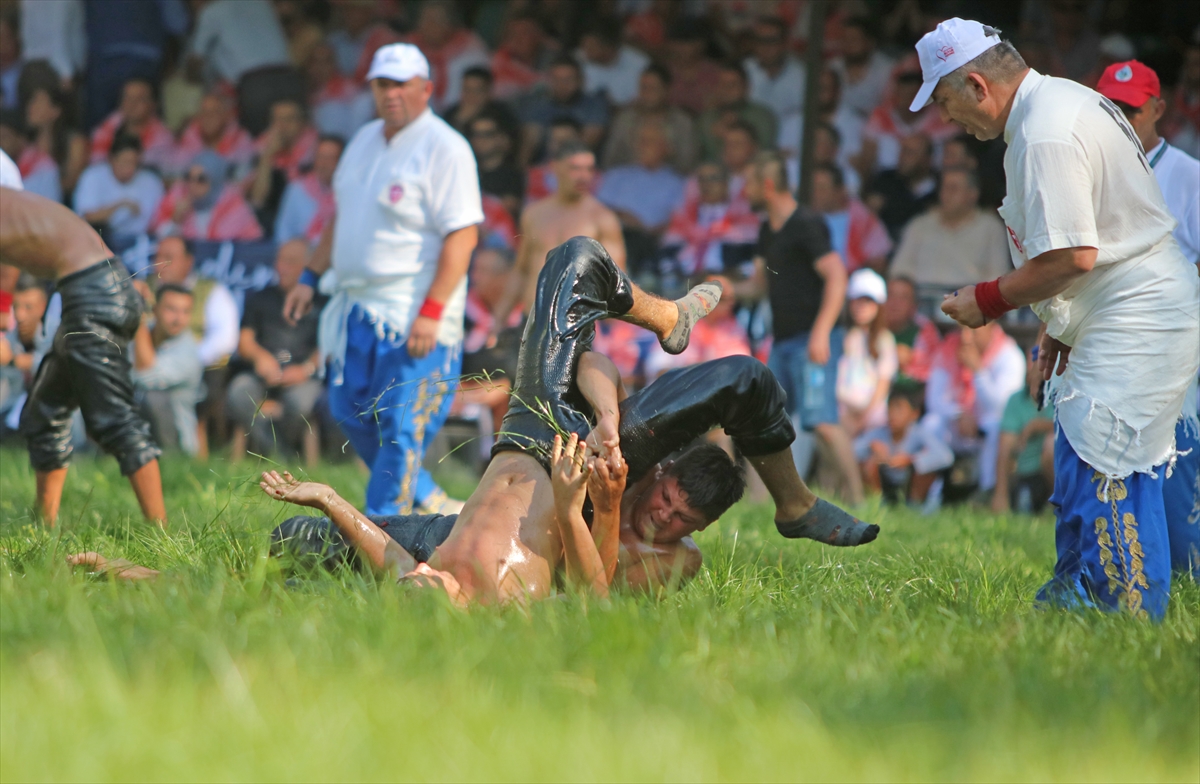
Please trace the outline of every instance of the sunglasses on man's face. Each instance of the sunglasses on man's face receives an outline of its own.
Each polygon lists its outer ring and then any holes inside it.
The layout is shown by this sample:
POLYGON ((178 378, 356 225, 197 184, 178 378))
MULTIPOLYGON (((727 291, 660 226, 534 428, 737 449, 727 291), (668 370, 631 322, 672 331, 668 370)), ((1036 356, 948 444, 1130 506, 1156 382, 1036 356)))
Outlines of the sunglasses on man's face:
POLYGON ((206 183, 209 181, 207 174, 200 172, 189 172, 184 178, 187 182, 206 183))

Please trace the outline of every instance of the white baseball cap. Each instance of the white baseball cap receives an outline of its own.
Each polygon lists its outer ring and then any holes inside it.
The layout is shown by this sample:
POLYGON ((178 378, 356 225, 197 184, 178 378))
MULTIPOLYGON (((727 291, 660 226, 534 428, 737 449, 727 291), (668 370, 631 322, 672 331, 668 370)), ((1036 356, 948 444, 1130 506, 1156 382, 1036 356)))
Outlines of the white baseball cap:
POLYGON ((375 53, 367 77, 367 81, 377 78, 385 78, 400 82, 404 82, 416 77, 429 78, 430 71, 428 61, 417 46, 405 43, 395 43, 380 47, 375 53))
POLYGON ((870 299, 881 305, 887 301, 887 285, 883 278, 875 271, 867 268, 860 268, 851 274, 848 281, 846 294, 847 300, 866 298, 870 299))
POLYGON ((917 112, 928 104, 940 79, 974 59, 989 49, 1001 43, 998 30, 975 21, 955 17, 942 22, 932 31, 924 35, 916 45, 923 76, 923 84, 910 107, 910 111, 917 112))

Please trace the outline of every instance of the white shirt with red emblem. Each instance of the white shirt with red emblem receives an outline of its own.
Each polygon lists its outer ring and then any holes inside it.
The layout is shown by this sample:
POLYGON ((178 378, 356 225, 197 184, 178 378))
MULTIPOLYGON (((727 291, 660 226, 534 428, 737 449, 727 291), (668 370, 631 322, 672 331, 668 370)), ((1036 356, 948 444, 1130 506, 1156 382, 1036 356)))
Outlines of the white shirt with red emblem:
POLYGON ((1174 458, 1174 429, 1181 412, 1186 390, 1200 362, 1200 279, 1170 233, 1176 227, 1136 135, 1117 107, 1091 89, 1068 80, 1044 76, 1031 69, 1017 91, 1005 129, 1007 193, 999 212, 1008 230, 1010 251, 1016 268, 1048 251, 1076 247, 1098 248, 1096 266, 1059 295, 1032 305, 1050 335, 1072 347, 1067 371, 1055 382, 1056 417, 1079 458, 1109 478, 1122 478, 1134 472, 1150 473, 1174 458))
MULTIPOLYGON (((484 221, 475 157, 467 140, 428 109, 389 140, 385 138, 381 118, 369 123, 357 132, 343 154, 332 181, 336 206, 332 256, 333 283, 322 281, 322 289, 335 294, 322 314, 322 352, 338 360, 344 354, 345 321, 354 305, 368 312, 381 337, 403 340, 434 279, 445 235, 484 221)), ((467 282, 465 278, 444 306, 437 338, 443 346, 461 342, 467 282)))

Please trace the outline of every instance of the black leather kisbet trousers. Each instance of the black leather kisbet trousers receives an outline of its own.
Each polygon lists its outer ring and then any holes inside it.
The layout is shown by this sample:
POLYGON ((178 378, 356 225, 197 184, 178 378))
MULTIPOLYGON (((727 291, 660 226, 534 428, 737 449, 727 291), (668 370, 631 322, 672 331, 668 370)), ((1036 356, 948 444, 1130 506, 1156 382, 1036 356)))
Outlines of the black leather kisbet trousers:
MULTIPOLYGON (((574 381, 579 358, 592 347, 596 321, 627 315, 634 303, 633 285, 598 242, 578 236, 551 251, 539 276, 534 311, 524 331, 509 409, 492 453, 521 450, 548 468, 555 430, 587 436, 594 414, 574 381)), ((714 428, 723 428, 744 456, 755 457, 781 452, 789 447, 796 435, 785 409, 786 394, 768 368, 753 357, 735 356, 670 371, 621 403, 619 429, 622 453, 629 465, 629 482, 635 482, 658 463, 714 428)), ((288 550, 287 541, 294 541, 305 552, 346 552, 345 541, 325 518, 291 518, 278 528, 272 538, 278 550, 288 550)), ((421 553, 431 552, 429 534, 448 536, 451 526, 441 518, 421 523, 421 553)), ((399 531, 411 529, 407 518, 383 518, 386 530, 404 547, 399 531)))

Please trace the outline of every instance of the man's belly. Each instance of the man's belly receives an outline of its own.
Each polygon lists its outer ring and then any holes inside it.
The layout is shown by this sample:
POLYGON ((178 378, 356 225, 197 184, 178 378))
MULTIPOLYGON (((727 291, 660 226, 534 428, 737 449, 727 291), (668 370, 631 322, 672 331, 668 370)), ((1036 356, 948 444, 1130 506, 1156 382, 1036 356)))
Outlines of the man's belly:
POLYGON ((430 566, 453 573, 471 599, 484 603, 543 598, 552 590, 552 576, 560 557, 561 546, 555 521, 553 499, 549 477, 537 461, 523 453, 511 452, 497 455, 464 507, 452 532, 430 560, 430 566))

